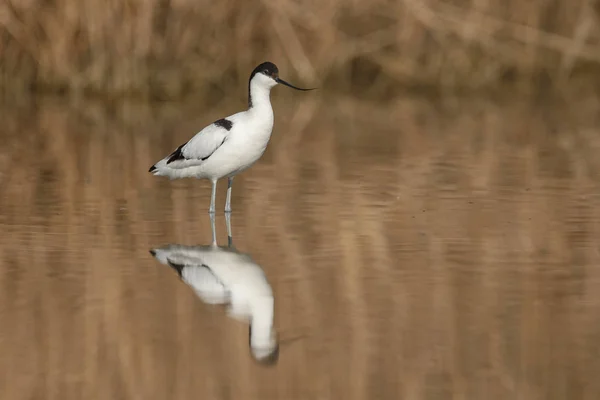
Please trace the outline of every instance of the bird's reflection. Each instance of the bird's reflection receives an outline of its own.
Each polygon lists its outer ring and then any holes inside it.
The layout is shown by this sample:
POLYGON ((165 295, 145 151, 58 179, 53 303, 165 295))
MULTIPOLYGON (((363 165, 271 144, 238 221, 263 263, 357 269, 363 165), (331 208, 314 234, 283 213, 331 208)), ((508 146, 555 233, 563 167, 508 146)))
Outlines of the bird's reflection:
POLYGON ((189 285, 204 302, 210 304, 227 304, 227 314, 234 319, 249 323, 249 345, 253 357, 262 364, 273 365, 277 363, 279 354, 277 335, 273 326, 274 316, 274 299, 272 289, 261 267, 253 261, 251 257, 234 249, 232 241, 230 217, 226 215, 228 235, 228 246, 217 246, 214 216, 211 216, 212 236, 212 244, 195 246, 172 244, 150 250, 151 254, 161 263, 169 266, 175 270, 183 282, 189 285))

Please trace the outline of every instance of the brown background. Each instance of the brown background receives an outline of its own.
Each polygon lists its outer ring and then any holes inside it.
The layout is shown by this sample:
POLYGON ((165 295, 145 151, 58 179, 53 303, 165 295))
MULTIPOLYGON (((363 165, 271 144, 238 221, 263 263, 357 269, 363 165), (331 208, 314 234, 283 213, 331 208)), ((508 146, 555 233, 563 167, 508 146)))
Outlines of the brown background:
MULTIPOLYGON (((36 107, 4 107, 0 160, 0 355, 0 385, 3 399, 375 399, 596 399, 600 394, 599 250, 597 239, 600 228, 598 98, 533 105, 520 101, 401 98, 384 105, 325 95, 311 96, 277 87, 273 93, 276 122, 272 141, 262 160, 235 180, 233 191, 233 236, 237 249, 249 253, 264 269, 276 295, 276 326, 282 339, 302 338, 282 347, 279 364, 270 370, 255 364, 249 354, 246 325, 228 319, 219 309, 205 305, 167 268, 154 260, 147 250, 169 243, 209 244, 208 181, 159 179, 146 173, 149 166, 221 113, 238 108, 239 104, 216 104, 199 117, 198 107, 153 109, 135 103, 108 109, 96 103, 62 103, 54 99, 37 102, 36 107)), ((217 228, 220 244, 226 244, 224 217, 225 182, 219 183, 217 228)))

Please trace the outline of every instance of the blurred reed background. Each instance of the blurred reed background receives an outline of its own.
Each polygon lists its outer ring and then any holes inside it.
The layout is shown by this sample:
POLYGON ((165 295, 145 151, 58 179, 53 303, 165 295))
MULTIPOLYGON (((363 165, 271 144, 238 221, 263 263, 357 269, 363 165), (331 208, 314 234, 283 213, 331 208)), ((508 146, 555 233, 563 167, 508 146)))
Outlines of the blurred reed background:
POLYGON ((245 81, 252 67, 267 58, 277 63, 283 71, 293 70, 303 81, 326 82, 328 86, 343 89, 359 86, 365 94, 386 95, 395 86, 426 86, 448 89, 482 89, 510 83, 528 89, 540 82, 545 86, 563 84, 577 75, 598 76, 600 56, 598 20, 600 7, 598 0, 426 0, 248 0, 79 0, 1 0, 0 5, 0 85, 6 90, 35 88, 56 91, 88 92, 104 95, 135 95, 145 98, 174 99, 193 94, 204 96, 212 90, 245 81))

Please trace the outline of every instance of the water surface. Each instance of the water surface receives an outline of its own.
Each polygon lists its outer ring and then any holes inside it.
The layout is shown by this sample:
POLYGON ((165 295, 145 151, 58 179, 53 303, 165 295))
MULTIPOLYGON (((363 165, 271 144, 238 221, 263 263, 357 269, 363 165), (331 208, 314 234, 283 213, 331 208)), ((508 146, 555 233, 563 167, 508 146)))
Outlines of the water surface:
MULTIPOLYGON (((282 347, 278 366, 269 369, 256 364, 249 355, 247 326, 227 318, 221 309, 204 305, 168 268, 156 262, 147 250, 170 243, 210 244, 211 235, 209 218, 210 182, 189 179, 173 181, 148 175, 148 168, 206 124, 237 110, 244 103, 218 104, 207 109, 196 104, 157 106, 134 104, 61 103, 55 99, 38 99, 30 105, 2 107, 0 165, 0 385, 3 399, 436 399, 599 399, 600 395, 600 254, 597 238, 600 232, 599 100, 538 104, 471 99, 432 100, 406 97, 381 105, 344 98, 301 99, 294 95, 275 95, 275 133, 263 158, 233 182, 233 243, 262 265, 276 295, 276 325, 281 339, 303 337, 282 347)), ((223 212, 226 182, 219 182, 217 201, 218 244, 227 244, 223 212)))

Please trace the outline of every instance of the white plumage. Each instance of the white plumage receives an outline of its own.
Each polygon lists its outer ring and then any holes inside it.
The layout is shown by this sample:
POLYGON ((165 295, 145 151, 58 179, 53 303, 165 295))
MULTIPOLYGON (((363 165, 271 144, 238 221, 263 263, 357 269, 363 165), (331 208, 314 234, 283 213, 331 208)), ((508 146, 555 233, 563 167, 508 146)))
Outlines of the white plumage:
POLYGON ((212 188, 209 213, 215 213, 216 184, 219 179, 228 176, 228 185, 225 212, 231 212, 231 188, 233 177, 253 165, 263 154, 270 139, 273 127, 274 117, 270 99, 270 91, 276 84, 280 83, 298 90, 313 90, 298 88, 279 78, 278 69, 273 63, 265 62, 256 67, 250 76, 248 109, 217 121, 209 125, 196 134, 192 139, 152 166, 149 171, 158 176, 166 176, 172 179, 191 177, 211 180, 212 188))
POLYGON ((273 293, 261 267, 254 262, 249 255, 240 253, 233 249, 214 245, 208 246, 187 246, 174 244, 150 250, 151 254, 161 263, 171 266, 179 275, 184 282, 189 285, 202 300, 209 304, 228 304, 228 315, 233 318, 250 324, 250 348, 255 360, 265 364, 274 364, 278 361, 279 346, 273 325, 274 315, 274 302, 273 293))

